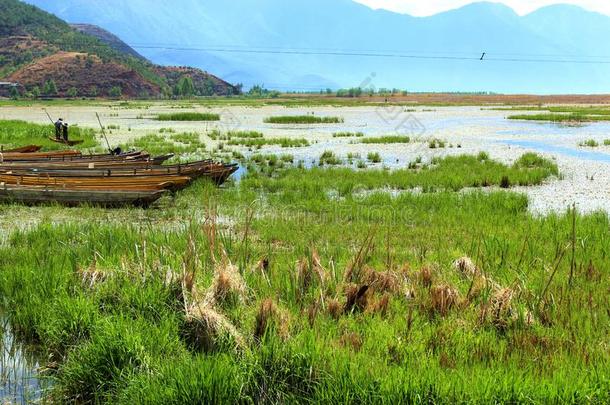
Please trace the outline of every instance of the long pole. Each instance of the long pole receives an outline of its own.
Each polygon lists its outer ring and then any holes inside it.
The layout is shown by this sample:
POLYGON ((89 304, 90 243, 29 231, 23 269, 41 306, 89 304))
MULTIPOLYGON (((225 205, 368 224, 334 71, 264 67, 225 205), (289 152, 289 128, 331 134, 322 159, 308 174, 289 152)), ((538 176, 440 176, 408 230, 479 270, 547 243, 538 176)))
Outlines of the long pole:
POLYGON ((50 115, 46 109, 43 109, 47 116, 51 122, 51 123, 55 124, 55 122, 50 115))
POLYGON ((104 126, 102 125, 100 117, 98 113, 97 112, 95 113, 99 124, 101 128, 102 133, 106 141, 108 149, 108 151, 112 153, 112 148, 111 148, 105 132, 104 126))

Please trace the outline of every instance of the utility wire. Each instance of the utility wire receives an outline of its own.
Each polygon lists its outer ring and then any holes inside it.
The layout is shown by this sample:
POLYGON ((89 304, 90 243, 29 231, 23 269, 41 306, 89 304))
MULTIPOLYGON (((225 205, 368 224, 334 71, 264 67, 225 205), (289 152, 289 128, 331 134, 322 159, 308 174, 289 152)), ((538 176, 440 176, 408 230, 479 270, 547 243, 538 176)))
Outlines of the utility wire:
MULTIPOLYGON (((470 56, 477 55, 481 55, 482 51, 477 50, 465 51, 445 51, 402 49, 404 50, 378 49, 373 50, 360 48, 356 49, 344 48, 346 49, 309 47, 284 47, 276 46, 228 45, 218 44, 209 46, 197 45, 191 45, 187 48, 195 50, 201 48, 205 48, 239 50, 256 50, 265 51, 269 50, 315 52, 339 52, 344 53, 348 52, 413 54, 432 55, 465 55, 470 56)), ((498 56, 535 58, 561 58, 594 59, 610 59, 610 55, 601 56, 597 55, 571 54, 547 54, 525 53, 510 52, 506 53, 494 51, 493 49, 485 48, 487 54, 492 54, 498 56)), ((160 47, 166 49, 182 49, 186 45, 173 43, 133 43, 129 46, 141 48, 154 47, 160 47)))
MULTIPOLYGON (((423 55, 392 53, 347 52, 335 51, 309 51, 287 50, 266 50, 244 49, 213 48, 177 47, 159 46, 132 46, 136 49, 151 49, 180 51, 201 52, 236 53, 251 54, 295 55, 302 56, 330 56, 353 57, 393 58, 431 60, 472 61, 481 61, 480 53, 476 56, 469 57, 463 56, 439 55, 423 55)), ((606 61, 567 59, 524 58, 512 58, 487 56, 483 61, 503 62, 536 63, 578 64, 610 64, 610 60, 606 61)))

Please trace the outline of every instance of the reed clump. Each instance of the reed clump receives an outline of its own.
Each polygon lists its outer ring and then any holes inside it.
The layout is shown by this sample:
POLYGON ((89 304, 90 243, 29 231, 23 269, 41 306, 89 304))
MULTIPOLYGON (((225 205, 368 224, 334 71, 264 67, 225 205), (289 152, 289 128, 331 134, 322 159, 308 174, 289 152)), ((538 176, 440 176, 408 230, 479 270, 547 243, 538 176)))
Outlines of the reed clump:
POLYGON ((159 114, 155 119, 158 121, 199 121, 203 122, 208 121, 220 121, 220 115, 215 113, 208 113, 186 112, 181 112, 177 113, 159 114))
POLYGON ((279 124, 336 124, 344 122, 343 118, 329 116, 323 117, 312 115, 305 115, 301 116, 278 116, 268 117, 264 119, 264 123, 279 124))

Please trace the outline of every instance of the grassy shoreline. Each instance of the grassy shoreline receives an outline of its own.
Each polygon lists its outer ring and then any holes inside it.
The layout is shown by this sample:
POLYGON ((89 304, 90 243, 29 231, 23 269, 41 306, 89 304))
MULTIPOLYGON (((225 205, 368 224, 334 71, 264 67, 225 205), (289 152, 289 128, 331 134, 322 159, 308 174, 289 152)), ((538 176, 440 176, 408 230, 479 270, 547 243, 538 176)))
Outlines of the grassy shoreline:
POLYGON ((99 209, 84 210, 81 222, 54 224, 50 221, 26 231, 15 231, 0 249, 0 297, 15 329, 22 338, 39 343, 49 361, 57 364, 51 396, 59 402, 145 403, 338 402, 381 403, 422 402, 604 402, 610 399, 610 356, 605 348, 608 336, 607 287, 602 281, 607 271, 609 216, 600 214, 574 217, 569 213, 538 218, 528 213, 526 196, 506 191, 482 191, 484 184, 500 184, 505 175, 515 184, 535 184, 559 173, 552 163, 530 153, 508 167, 481 155, 438 159, 429 166, 400 172, 286 168, 269 170, 255 166, 241 182, 219 189, 202 182, 178 196, 174 210, 146 213, 161 220, 156 226, 101 219, 99 209), (402 189, 421 187, 431 192, 395 194, 379 191, 388 187, 402 189), (177 218, 179 226, 164 226, 169 216, 177 218), (477 190, 457 192, 473 185, 477 190))

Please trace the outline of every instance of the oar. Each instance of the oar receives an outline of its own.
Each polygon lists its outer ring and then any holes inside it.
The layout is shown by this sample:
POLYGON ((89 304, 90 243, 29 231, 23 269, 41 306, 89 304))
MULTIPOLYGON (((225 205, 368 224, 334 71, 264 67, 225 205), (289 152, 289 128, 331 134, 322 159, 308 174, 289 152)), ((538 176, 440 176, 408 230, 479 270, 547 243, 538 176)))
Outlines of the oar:
POLYGON ((104 126, 102 125, 100 117, 98 113, 97 112, 95 113, 99 124, 101 128, 102 133, 105 139, 107 144, 108 150, 111 154, 114 154, 112 148, 111 148, 105 132, 104 126))
POLYGON ((50 115, 46 109, 43 109, 49 119, 54 126, 55 124, 55 122, 50 115))

